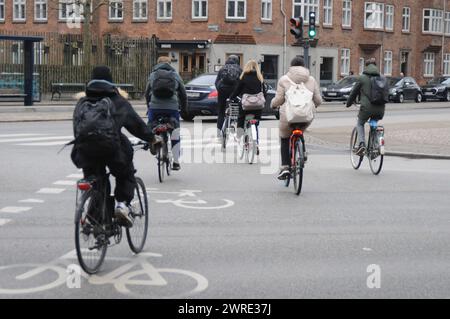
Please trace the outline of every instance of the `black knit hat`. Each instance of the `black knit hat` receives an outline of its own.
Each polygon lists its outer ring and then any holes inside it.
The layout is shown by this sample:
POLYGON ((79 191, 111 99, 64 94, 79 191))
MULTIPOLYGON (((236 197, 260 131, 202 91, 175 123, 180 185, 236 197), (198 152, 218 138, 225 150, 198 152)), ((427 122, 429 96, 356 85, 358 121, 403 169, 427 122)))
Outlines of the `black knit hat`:
POLYGON ((111 71, 108 66, 97 66, 93 69, 92 74, 92 80, 105 80, 113 83, 111 71))

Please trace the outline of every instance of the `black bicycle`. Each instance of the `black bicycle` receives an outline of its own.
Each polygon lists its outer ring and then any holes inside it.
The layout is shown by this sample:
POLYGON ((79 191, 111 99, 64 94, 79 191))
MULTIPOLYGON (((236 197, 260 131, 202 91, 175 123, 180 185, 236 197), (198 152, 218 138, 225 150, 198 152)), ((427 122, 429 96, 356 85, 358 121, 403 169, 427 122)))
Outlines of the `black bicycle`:
MULTIPOLYGON (((97 172, 93 178, 78 180, 77 185, 75 224, 75 243, 78 260, 80 265, 85 272, 89 274, 94 274, 98 272, 104 260, 108 247, 120 243, 122 239, 122 227, 114 217, 114 208, 115 200, 111 193, 110 175, 103 166, 97 172)), ((130 249, 137 254, 143 250, 146 240, 148 229, 148 200, 145 186, 141 178, 135 176, 136 182, 133 201, 130 204, 130 215, 133 220, 133 226, 130 228, 126 228, 127 239, 130 249)), ((136 147, 147 150, 149 146, 143 142, 139 142, 132 145, 136 147)))
POLYGON ((285 186, 289 188, 291 178, 293 181, 295 194, 298 195, 301 193, 303 178, 303 172, 305 165, 306 159, 306 149, 305 144, 304 133, 297 124, 291 125, 292 132, 290 137, 289 150, 290 158, 291 162, 290 169, 290 174, 285 181, 285 186))
POLYGON ((173 163, 173 157, 171 139, 171 133, 175 127, 168 116, 158 116, 154 124, 153 133, 157 135, 162 137, 163 142, 157 149, 157 153, 156 155, 158 171, 158 177, 161 184, 164 181, 165 175, 170 176, 173 163))

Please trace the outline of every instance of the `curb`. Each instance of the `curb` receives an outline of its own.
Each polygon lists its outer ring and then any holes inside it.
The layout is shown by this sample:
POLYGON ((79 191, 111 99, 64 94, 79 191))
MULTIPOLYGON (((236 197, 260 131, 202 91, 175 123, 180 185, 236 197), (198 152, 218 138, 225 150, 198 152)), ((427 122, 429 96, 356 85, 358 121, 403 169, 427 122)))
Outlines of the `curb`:
POLYGON ((450 160, 450 155, 429 154, 419 153, 396 152, 395 152, 387 151, 384 156, 399 157, 400 157, 412 159, 426 159, 445 160, 450 160))

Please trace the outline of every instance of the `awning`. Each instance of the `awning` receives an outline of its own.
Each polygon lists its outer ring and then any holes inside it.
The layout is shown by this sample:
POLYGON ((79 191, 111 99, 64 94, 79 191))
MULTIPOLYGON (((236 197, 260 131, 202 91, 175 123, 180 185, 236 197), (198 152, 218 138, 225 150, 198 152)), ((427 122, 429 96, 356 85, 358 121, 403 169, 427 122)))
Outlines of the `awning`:
POLYGON ((160 49, 171 49, 186 50, 201 49, 205 49, 209 48, 209 44, 210 44, 208 40, 160 40, 158 39, 156 43, 157 43, 157 47, 160 49))
POLYGON ((218 44, 246 44, 255 45, 256 41, 253 35, 249 35, 229 34, 219 34, 213 43, 218 44))
POLYGON ((0 35, 0 40, 6 40, 17 41, 21 41, 38 42, 43 41, 43 37, 33 36, 20 36, 12 35, 14 36, 4 35, 0 35))

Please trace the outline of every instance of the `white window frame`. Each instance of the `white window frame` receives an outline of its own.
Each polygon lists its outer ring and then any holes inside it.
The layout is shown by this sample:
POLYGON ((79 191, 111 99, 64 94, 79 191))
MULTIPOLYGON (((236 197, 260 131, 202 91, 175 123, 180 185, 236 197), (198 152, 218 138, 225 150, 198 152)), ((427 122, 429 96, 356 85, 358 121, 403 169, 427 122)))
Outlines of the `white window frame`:
POLYGON ((237 20, 245 20, 247 17, 247 0, 227 0, 226 3, 226 19, 237 20), (238 7, 241 2, 245 3, 244 4, 244 16, 238 16, 238 7), (229 5, 232 1, 234 4, 234 14, 233 16, 229 16, 229 5))
POLYGON ((272 15, 273 5, 272 0, 261 0, 261 20, 264 21, 272 21, 272 15))
POLYGON ((133 21, 146 21, 148 18, 148 0, 133 0, 133 21), (145 4, 145 11, 143 11, 143 7, 145 4), (135 7, 137 6, 138 8, 135 7))
POLYGON ((384 28, 384 14, 385 14, 384 10, 385 6, 384 3, 372 2, 365 2, 364 7, 364 27, 365 29, 374 30, 383 30, 384 28), (372 14, 370 21, 367 17, 368 13, 372 14), (370 5, 371 6, 370 10, 368 10, 370 5))
MULTIPOLYGON (((81 4, 77 4, 77 2, 73 0, 59 0, 58 7, 58 19, 61 21, 68 21, 76 20, 83 21, 84 19, 84 6, 81 4)), ((92 7, 91 5, 91 9, 92 11, 92 7)))
POLYGON ((0 22, 4 22, 5 20, 5 0, 0 0, 0 22))
POLYGON ((340 70, 341 76, 347 76, 350 74, 350 70, 351 54, 350 49, 344 48, 342 48, 340 54, 341 52, 341 59, 340 70))
POLYGON ((208 19, 208 9, 209 3, 208 5, 208 0, 193 0, 192 3, 192 19, 208 19), (195 4, 198 3, 199 13, 200 14, 196 16, 195 13, 195 4), (206 5, 206 13, 207 14, 203 15, 203 10, 206 5))
POLYGON ((351 27, 352 25, 352 0, 343 0, 342 13, 342 27, 351 27))
POLYGON ((171 0, 157 0, 157 20, 172 20, 173 14, 173 1, 171 0), (162 12, 160 7, 162 3, 163 7, 162 12), (170 3, 170 10, 168 9, 169 5, 170 3))
POLYGON ((410 32, 411 18, 411 8, 409 7, 403 7, 402 12, 402 32, 410 32))
POLYGON ((26 9, 27 7, 26 0, 13 0, 13 21, 16 22, 21 22, 26 21, 26 9))
POLYGON ((298 18, 298 15, 296 13, 296 8, 298 7, 300 11, 300 16, 303 17, 304 21, 308 24, 309 17, 309 13, 311 12, 315 12, 316 14, 316 25, 318 25, 320 20, 320 1, 318 0, 293 0, 293 6, 292 13, 294 18, 298 18))
POLYGON ((424 77, 434 77, 435 65, 435 53, 431 52, 425 52, 424 55, 424 77))
POLYGON ((393 52, 388 50, 384 52, 384 57, 383 61, 384 66, 384 70, 383 74, 386 76, 392 76, 393 64, 393 52))
POLYGON ((424 7, 423 12, 422 33, 435 34, 442 34, 443 30, 442 31, 443 25, 443 10, 436 9, 425 8, 424 7), (425 30, 425 20, 429 20, 428 26, 430 30, 425 30), (426 11, 429 11, 429 15, 425 15, 426 11))
MULTIPOLYGON (((21 41, 15 41, 11 44, 14 46, 15 45, 17 45, 17 52, 12 51, 11 58, 12 65, 13 64, 23 64, 24 59, 24 55, 23 42, 21 41)), ((12 49, 12 45, 11 48, 12 49)))
POLYGON ((359 60, 359 74, 362 75, 365 69, 365 59, 362 57, 360 57, 359 60))
POLYGON ((34 0, 34 20, 37 21, 47 21, 48 17, 48 4, 47 0, 34 0), (38 14, 39 13, 42 15, 38 16, 38 14))
POLYGON ((444 31, 445 35, 450 35, 450 12, 445 12, 444 17, 444 31))
POLYGON ((333 0, 323 0, 323 14, 324 12, 323 19, 323 25, 328 26, 332 26, 333 24, 333 0))
POLYGON ((108 17, 110 21, 123 21, 124 13, 124 1, 122 0, 110 0, 109 3, 108 17))
POLYGON ((449 53, 445 53, 447 54, 444 54, 443 67, 443 76, 450 76, 450 55, 449 53))
POLYGON ((394 29, 394 12, 395 10, 394 5, 386 5, 386 11, 385 16, 386 14, 385 29, 388 31, 393 31, 394 29))

